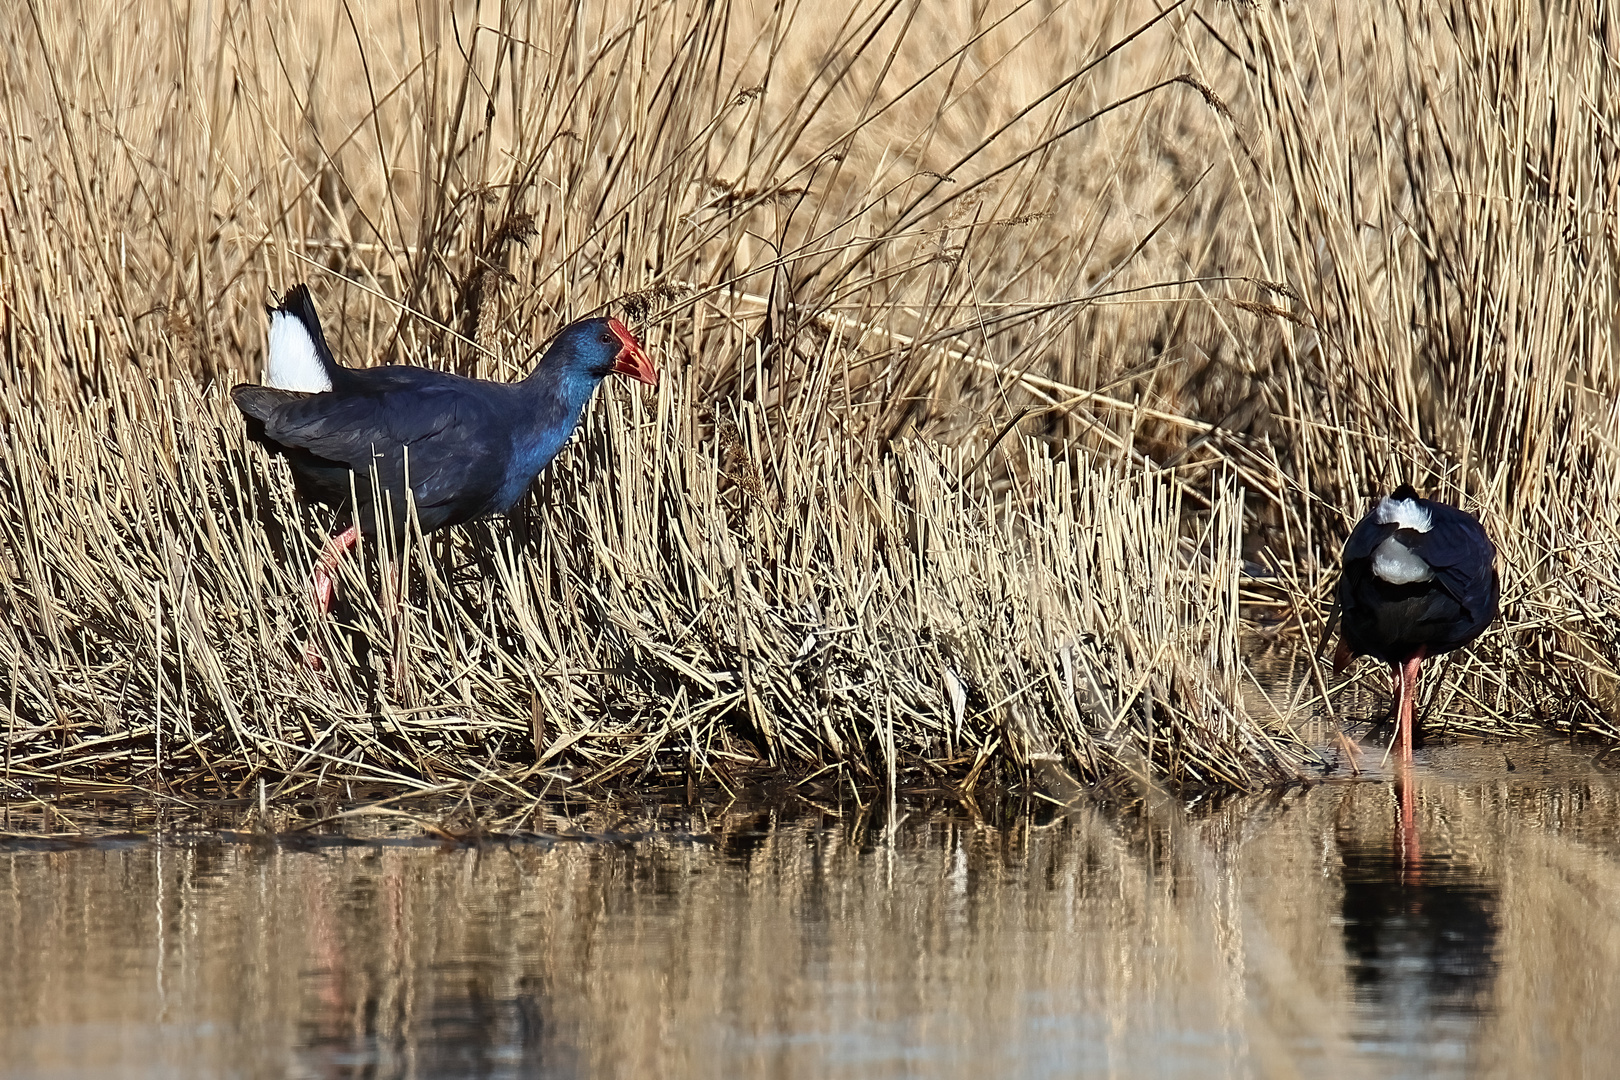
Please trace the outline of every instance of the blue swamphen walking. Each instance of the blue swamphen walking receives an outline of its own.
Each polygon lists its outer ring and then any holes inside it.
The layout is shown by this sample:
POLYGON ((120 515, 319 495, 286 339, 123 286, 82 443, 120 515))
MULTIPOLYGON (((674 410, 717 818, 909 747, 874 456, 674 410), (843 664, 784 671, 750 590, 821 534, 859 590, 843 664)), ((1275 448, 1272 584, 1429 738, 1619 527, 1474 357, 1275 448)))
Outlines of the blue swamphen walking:
POLYGON ((409 499, 423 533, 510 510, 570 437, 593 390, 610 374, 619 373, 653 386, 658 380, 651 360, 628 329, 615 318, 589 318, 566 326, 525 379, 512 384, 474 379, 403 364, 361 369, 338 366, 324 339, 308 289, 300 283, 271 311, 265 385, 240 384, 230 396, 248 421, 250 435, 289 461, 297 490, 305 499, 338 508, 341 523, 318 561, 312 588, 318 610, 329 610, 333 593, 332 569, 362 533, 375 537, 380 520, 401 536, 409 499))
POLYGON ((1341 670, 1353 656, 1370 655, 1394 666, 1397 724, 1403 763, 1411 760, 1418 671, 1422 659, 1455 650, 1475 640, 1497 616, 1500 590, 1495 548, 1476 517, 1449 505, 1421 498, 1410 485, 1402 484, 1356 525, 1345 544, 1338 598, 1341 620, 1341 640, 1335 666, 1341 670))

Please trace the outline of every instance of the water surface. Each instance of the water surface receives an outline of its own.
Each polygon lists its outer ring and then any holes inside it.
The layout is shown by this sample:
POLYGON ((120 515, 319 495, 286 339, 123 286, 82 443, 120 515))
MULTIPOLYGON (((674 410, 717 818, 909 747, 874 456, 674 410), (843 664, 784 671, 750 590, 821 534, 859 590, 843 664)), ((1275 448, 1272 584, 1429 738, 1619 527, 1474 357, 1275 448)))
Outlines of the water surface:
POLYGON ((0 849, 0 1077, 876 1077, 1563 1076, 1604 1075, 1620 1056, 1613 1004, 1620 996, 1620 783, 1590 748, 1467 743, 1425 751, 1413 784, 1412 835, 1403 833, 1394 785, 1375 775, 1188 809, 1163 799, 1120 810, 1085 802, 989 821, 962 808, 905 809, 891 826, 876 809, 806 805, 539 814, 532 839, 470 847, 426 841, 408 820, 362 819, 347 830, 370 838, 249 841, 208 833, 68 844, 13 838, 0 849))

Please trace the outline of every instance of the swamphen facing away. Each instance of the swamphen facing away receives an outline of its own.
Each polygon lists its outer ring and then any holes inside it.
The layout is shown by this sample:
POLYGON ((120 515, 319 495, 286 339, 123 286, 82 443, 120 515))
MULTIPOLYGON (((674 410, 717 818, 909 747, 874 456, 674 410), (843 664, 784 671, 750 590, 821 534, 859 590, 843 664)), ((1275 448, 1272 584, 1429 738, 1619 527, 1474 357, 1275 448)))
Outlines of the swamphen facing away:
POLYGON ((289 461, 297 490, 305 499, 338 508, 341 526, 322 551, 311 588, 319 611, 329 611, 333 593, 332 569, 362 533, 375 537, 380 518, 401 536, 407 510, 406 480, 423 533, 510 510, 573 433, 585 403, 608 374, 620 373, 652 386, 658 382, 651 360, 628 329, 615 318, 584 319, 564 328, 525 380, 510 384, 474 379, 403 364, 361 369, 338 366, 324 340, 308 289, 300 283, 271 311, 265 385, 238 384, 230 395, 248 421, 250 435, 289 461))
POLYGON ((1495 548, 1476 517, 1449 505, 1421 498, 1410 485, 1402 484, 1356 525, 1345 544, 1338 600, 1341 618, 1341 642, 1334 667, 1342 669, 1353 656, 1370 655, 1394 666, 1397 725, 1402 762, 1410 762, 1418 672, 1422 659, 1455 650, 1475 640, 1498 614, 1499 586, 1495 548))

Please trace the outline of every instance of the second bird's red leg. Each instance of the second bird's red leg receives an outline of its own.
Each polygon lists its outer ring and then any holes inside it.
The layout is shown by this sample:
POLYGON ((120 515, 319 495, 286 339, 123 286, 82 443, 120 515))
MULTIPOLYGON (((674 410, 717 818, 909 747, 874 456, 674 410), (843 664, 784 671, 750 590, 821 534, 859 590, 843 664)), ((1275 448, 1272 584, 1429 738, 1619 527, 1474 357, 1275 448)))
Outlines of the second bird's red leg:
POLYGON ((1398 718, 1401 759, 1409 763, 1413 756, 1413 730, 1415 723, 1415 704, 1417 696, 1418 675, 1423 653, 1421 649, 1417 654, 1400 666, 1399 676, 1401 684, 1399 695, 1399 709, 1398 718))

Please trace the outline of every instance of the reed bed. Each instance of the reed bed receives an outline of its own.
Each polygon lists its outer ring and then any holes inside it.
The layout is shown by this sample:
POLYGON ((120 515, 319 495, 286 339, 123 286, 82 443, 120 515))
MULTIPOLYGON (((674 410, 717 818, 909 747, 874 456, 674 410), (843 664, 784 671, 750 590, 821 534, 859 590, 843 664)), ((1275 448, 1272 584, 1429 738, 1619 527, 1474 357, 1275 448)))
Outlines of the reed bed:
POLYGON ((134 383, 126 396, 81 417, 32 410, 8 444, 7 495, 22 522, 57 522, 51 533, 7 529, 13 717, 5 766, 14 778, 108 770, 155 783, 251 786, 262 775, 288 796, 330 777, 425 787, 477 779, 516 794, 536 779, 729 782, 768 763, 800 776, 823 767, 863 785, 953 776, 970 792, 981 775, 1010 780, 1037 762, 1068 761, 1095 778, 1154 765, 1182 782, 1248 786, 1289 776, 1298 751, 1239 712, 1236 583, 1240 506, 1230 490, 1203 536, 1183 537, 1178 493, 1164 481, 1099 467, 1076 472, 1034 442, 1022 443, 1030 489, 1005 492, 951 448, 906 445, 867 465, 838 440, 767 439, 761 426, 722 420, 719 441, 697 439, 691 411, 632 399, 606 408, 522 516, 403 546, 379 542, 346 567, 338 617, 315 616, 304 583, 321 538, 216 396, 183 398, 134 383), (330 662, 313 672, 301 655, 309 640, 330 662))
POLYGON ((345 10, 246 2, 212 12, 153 9, 137 19, 28 7, 5 34, 0 517, 7 777, 292 791, 345 780, 404 786, 721 782, 759 773, 861 785, 1017 783, 1052 761, 1091 781, 1130 775, 1245 788, 1295 778, 1310 756, 1289 727, 1305 702, 1255 707, 1239 646, 1245 613, 1307 641, 1321 630, 1338 545, 1371 496, 1403 479, 1479 510, 1503 554, 1505 619, 1435 681, 1430 714, 1472 731, 1558 727, 1616 736, 1617 606, 1615 276, 1607 9, 1297 4, 944 5, 882 0, 826 10, 636 3, 345 10), (315 619, 302 592, 325 523, 290 502, 288 478, 244 439, 222 389, 259 373, 266 298, 310 279, 338 354, 351 364, 405 361, 509 379, 566 320, 609 306, 634 318, 666 373, 657 396, 602 393, 582 434, 513 519, 372 547, 347 572, 340 618, 315 619), (333 661, 320 676, 299 664, 308 640, 333 661))

